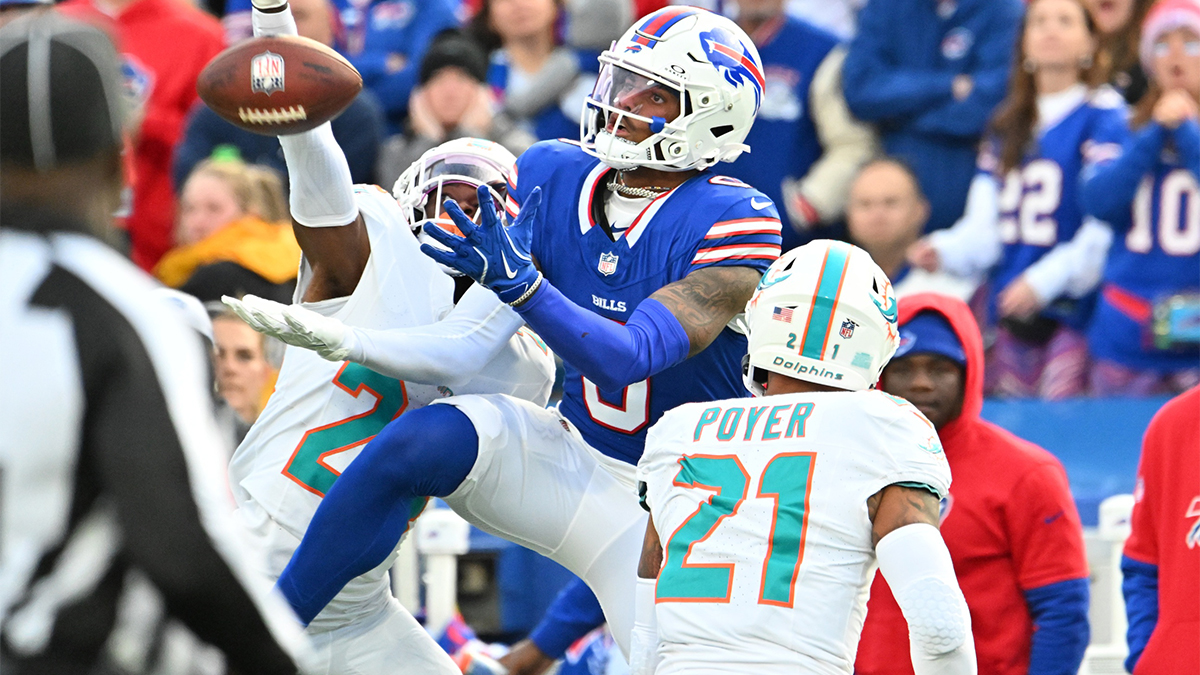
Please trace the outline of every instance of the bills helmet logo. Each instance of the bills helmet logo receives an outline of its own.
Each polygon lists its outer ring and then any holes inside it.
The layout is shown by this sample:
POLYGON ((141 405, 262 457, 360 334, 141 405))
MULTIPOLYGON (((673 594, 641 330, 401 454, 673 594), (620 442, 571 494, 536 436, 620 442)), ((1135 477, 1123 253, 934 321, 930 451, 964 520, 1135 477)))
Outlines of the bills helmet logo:
POLYGON ((843 339, 848 339, 852 337, 854 330, 858 324, 850 319, 846 319, 841 325, 839 333, 843 339))
POLYGON ((610 253, 602 253, 600 256, 598 266, 598 271, 602 274, 606 276, 612 275, 616 271, 619 258, 617 255, 610 253))
POLYGON ((123 93, 127 101, 131 104, 131 108, 139 108, 145 104, 153 90, 154 82, 154 74, 136 58, 127 54, 122 54, 120 67, 122 77, 123 93))
POLYGON ((706 57, 713 64, 729 83, 735 86, 750 85, 755 93, 755 111, 756 115, 761 104, 765 86, 765 80, 761 69, 747 48, 733 35, 723 29, 718 28, 700 33, 700 41, 706 57))
POLYGON ((261 92, 270 95, 276 91, 283 91, 285 87, 285 65, 283 57, 270 51, 266 51, 253 57, 251 61, 251 87, 253 92, 261 92))

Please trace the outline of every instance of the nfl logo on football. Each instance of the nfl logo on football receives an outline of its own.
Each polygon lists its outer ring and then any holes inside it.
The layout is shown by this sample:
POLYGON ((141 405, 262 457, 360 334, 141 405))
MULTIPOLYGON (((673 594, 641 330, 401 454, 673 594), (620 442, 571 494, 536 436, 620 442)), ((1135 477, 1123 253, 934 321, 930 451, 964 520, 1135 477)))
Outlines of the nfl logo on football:
POLYGON ((611 275, 616 271, 619 257, 617 255, 610 253, 602 253, 599 258, 598 271, 606 276, 611 275))
POLYGON ((279 55, 268 51, 257 55, 251 61, 251 87, 253 92, 262 92, 269 95, 276 91, 284 91, 284 58, 279 55))
POLYGON ((853 334, 854 330, 857 325, 852 319, 846 319, 842 324, 839 333, 843 339, 849 339, 853 334))

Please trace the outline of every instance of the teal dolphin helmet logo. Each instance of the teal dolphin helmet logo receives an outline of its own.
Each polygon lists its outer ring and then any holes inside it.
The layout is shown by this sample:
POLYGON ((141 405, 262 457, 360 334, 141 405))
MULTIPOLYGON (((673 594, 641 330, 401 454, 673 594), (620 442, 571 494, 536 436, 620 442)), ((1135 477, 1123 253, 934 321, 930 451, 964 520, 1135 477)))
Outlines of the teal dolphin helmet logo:
POLYGON ((892 290, 890 282, 886 282, 881 293, 876 286, 875 293, 871 293, 871 299, 880 312, 889 323, 894 324, 898 322, 897 302, 894 294, 892 290))

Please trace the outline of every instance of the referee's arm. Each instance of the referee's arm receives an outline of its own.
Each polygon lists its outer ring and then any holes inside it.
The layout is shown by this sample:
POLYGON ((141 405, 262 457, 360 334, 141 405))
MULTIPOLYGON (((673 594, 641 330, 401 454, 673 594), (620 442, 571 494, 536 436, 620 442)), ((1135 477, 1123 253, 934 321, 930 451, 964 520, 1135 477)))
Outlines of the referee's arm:
POLYGON ((195 339, 164 345, 163 333, 147 333, 145 321, 116 314, 97 322, 111 326, 110 339, 100 340, 77 334, 88 407, 84 423, 82 457, 116 508, 123 538, 122 551, 131 564, 143 570, 162 593, 169 613, 183 621, 197 636, 222 650, 236 673, 297 673, 292 655, 296 644, 281 646, 280 641, 300 640, 294 618, 263 602, 266 592, 252 593, 246 585, 255 581, 229 512, 228 491, 221 478, 220 447, 207 441, 217 439, 204 375, 204 356, 195 339))

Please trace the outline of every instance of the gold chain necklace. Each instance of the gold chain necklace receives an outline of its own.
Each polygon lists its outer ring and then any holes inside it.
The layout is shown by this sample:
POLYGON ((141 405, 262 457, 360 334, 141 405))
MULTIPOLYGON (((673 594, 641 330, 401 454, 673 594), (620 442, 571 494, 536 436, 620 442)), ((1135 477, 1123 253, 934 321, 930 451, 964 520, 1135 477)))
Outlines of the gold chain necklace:
POLYGON ((614 175, 612 179, 607 183, 607 187, 610 192, 615 192, 623 196, 630 197, 654 199, 664 193, 668 192, 673 188, 659 187, 633 187, 625 185, 621 179, 621 172, 617 171, 614 175))

